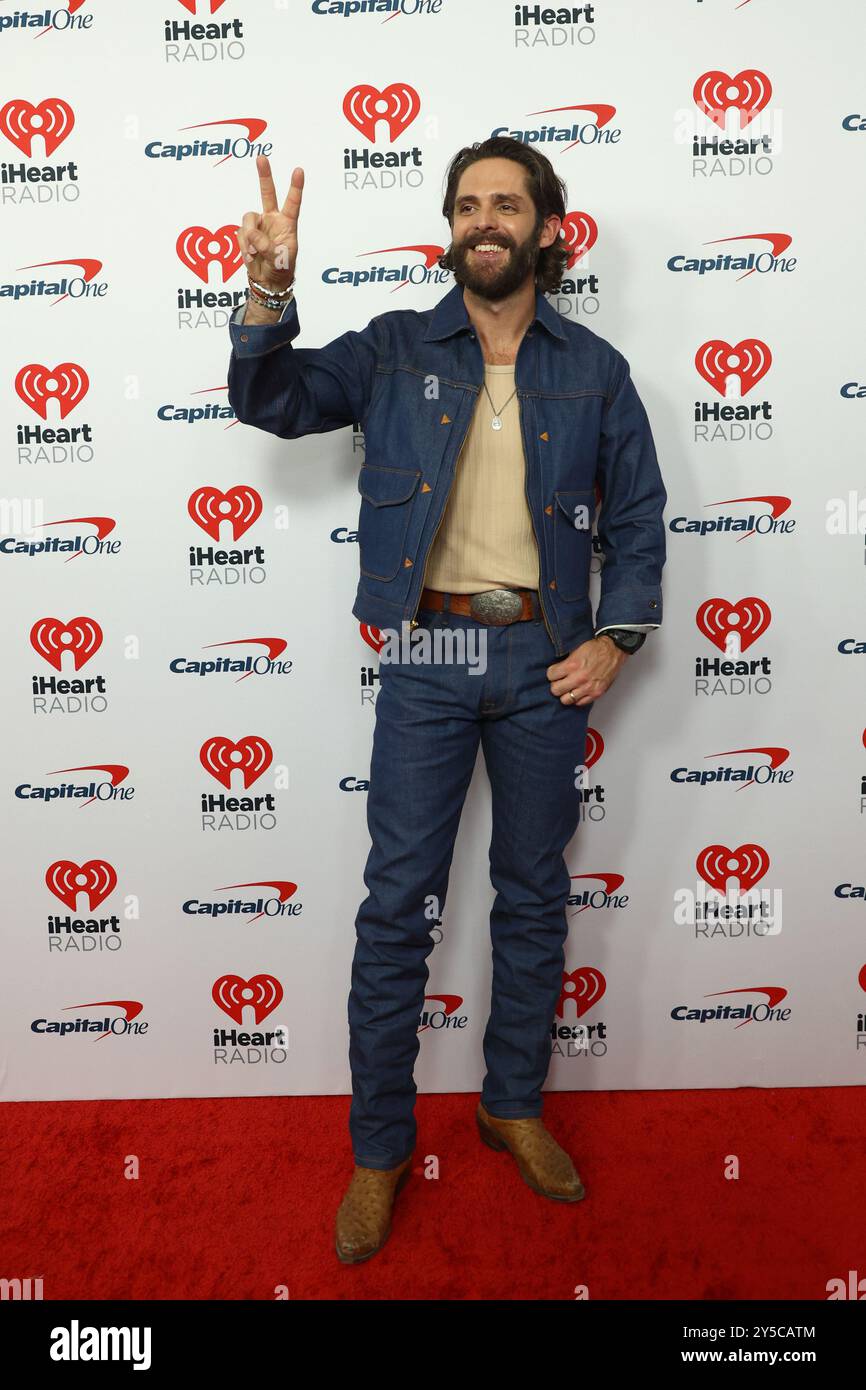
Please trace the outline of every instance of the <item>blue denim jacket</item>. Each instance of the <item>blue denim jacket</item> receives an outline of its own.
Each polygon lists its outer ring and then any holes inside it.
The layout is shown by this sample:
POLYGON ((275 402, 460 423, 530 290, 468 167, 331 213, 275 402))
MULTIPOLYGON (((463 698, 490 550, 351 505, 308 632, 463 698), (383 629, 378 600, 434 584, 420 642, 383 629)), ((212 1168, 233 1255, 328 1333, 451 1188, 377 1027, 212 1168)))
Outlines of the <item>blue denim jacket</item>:
MULTIPOLYGON (((322 348, 291 347, 301 328, 294 298, 276 323, 248 326, 239 321, 244 305, 228 324, 232 346, 227 397, 239 420, 288 439, 360 424, 365 435, 365 459, 358 477, 360 578, 352 613, 363 623, 396 629, 417 615, 427 559, 449 495, 457 462, 485 376, 482 351, 464 303, 462 287, 456 284, 431 310, 391 310, 374 317, 363 330, 346 332, 322 348)), ((541 291, 536 291, 536 316, 526 331, 516 357, 515 378, 526 467, 526 495, 539 552, 541 608, 556 654, 561 657, 594 634, 589 584, 596 483, 602 500, 596 528, 603 562, 596 627, 661 625, 661 574, 665 559, 664 489, 647 416, 622 354, 591 330, 558 314, 541 291)))

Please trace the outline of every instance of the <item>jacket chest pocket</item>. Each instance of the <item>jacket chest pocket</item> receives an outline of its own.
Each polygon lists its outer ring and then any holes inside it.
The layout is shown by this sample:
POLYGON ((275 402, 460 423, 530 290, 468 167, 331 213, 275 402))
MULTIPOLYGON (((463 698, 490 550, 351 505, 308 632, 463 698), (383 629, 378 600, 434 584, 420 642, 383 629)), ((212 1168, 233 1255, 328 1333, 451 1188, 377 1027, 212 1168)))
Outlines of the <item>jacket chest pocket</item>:
POLYGON ((558 596, 565 601, 584 599, 588 595, 592 526, 595 502, 593 489, 561 491, 555 493, 556 504, 554 519, 554 573, 558 596))
POLYGON ((395 577, 403 562, 405 541, 414 499, 420 476, 420 470, 399 469, 364 463, 361 467, 358 479, 358 489, 362 498, 359 515, 358 536, 360 551, 360 572, 365 576, 387 581, 395 577))

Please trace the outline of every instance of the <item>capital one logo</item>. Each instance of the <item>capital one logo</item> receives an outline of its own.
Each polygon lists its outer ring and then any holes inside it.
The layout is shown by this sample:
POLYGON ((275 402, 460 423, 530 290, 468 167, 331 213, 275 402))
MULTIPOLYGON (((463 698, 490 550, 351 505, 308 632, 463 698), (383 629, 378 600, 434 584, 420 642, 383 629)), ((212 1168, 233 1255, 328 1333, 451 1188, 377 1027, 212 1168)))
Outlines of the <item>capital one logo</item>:
POLYGON ((79 670, 94 654, 102 644, 103 634, 100 625, 92 618, 82 616, 71 619, 67 624, 54 617, 45 617, 34 623, 30 633, 30 642, 36 652, 58 671, 62 671, 62 660, 64 653, 71 652, 75 671, 79 670))
POLYGON ((587 112, 596 118, 594 122, 576 122, 571 127, 561 128, 550 126, 530 130, 511 129, 507 126, 495 127, 491 132, 492 137, 507 135, 528 144, 557 139, 574 132, 577 138, 561 146, 560 152, 565 152, 579 145, 587 145, 617 142, 622 132, 618 129, 606 130, 616 113, 617 107, 604 103, 575 103, 552 108, 543 108, 525 114, 530 115, 557 114, 561 112, 587 112))
POLYGON ((212 264, 218 265, 222 275, 222 282, 226 283, 242 265, 242 258, 237 239, 237 224, 225 224, 212 232, 201 226, 189 226, 179 234, 176 244, 176 252, 182 263, 207 285, 209 280, 209 269, 212 264))
POLYGON ((215 736, 205 741, 200 748, 199 756, 201 764, 206 771, 230 791, 233 772, 240 771, 245 791, 269 768, 273 758, 273 752, 267 741, 260 737, 248 735, 235 742, 223 736, 215 736))
POLYGON ((455 1016, 457 1009, 463 1004, 463 996, 447 994, 425 994, 421 1017, 422 1020, 417 1030, 418 1034, 422 1033, 432 1026, 436 1027, 443 1026, 447 1027, 447 1021, 455 1016), (443 1006, 439 1009, 431 1009, 427 1007, 428 1001, 435 1001, 443 1006), (443 1025, 434 1025, 429 1021, 432 1017, 441 1018, 443 1025))
POLYGON ((45 158, 50 157, 54 151, 69 135, 75 123, 72 107, 60 98, 52 97, 43 100, 35 105, 23 98, 12 99, 0 108, 0 132, 26 156, 32 157, 34 137, 40 136, 44 143, 45 158))
POLYGON ((733 346, 723 339, 705 341, 698 349, 695 355, 695 365, 699 373, 710 386, 724 397, 744 396, 766 375, 772 363, 772 354, 767 344, 758 339, 743 339, 733 346))
POLYGON ((763 847, 749 843, 732 850, 721 844, 708 845, 698 854, 695 865, 698 873, 707 885, 725 896, 728 879, 737 879, 740 892, 747 892, 765 876, 770 864, 769 856, 763 847))
MULTIPOLYGON (((587 898, 572 915, 578 915, 590 909, 609 905, 614 906, 622 905, 616 897, 624 882, 624 875, 614 872, 570 874, 573 885, 586 880, 603 884, 601 889, 587 889, 575 898, 579 902, 581 897, 587 898)), ((625 897, 625 903, 629 898, 625 897)))
POLYGON ((727 111, 736 110, 739 114, 739 129, 744 129, 769 102, 772 92, 772 86, 767 75, 757 70, 744 70, 732 77, 719 70, 710 70, 696 79, 693 91, 694 100, 699 109, 724 131, 727 111))
POLYGON ((114 891, 117 884, 117 873, 107 861, 94 859, 79 865, 70 860, 59 860, 50 865, 45 874, 45 882, 50 891, 72 911, 76 911, 78 895, 84 893, 91 913, 114 891))
POLYGON ((14 384, 16 392, 21 400, 44 420, 48 419, 48 400, 57 400, 61 421, 80 403, 89 388, 89 378, 86 370, 77 363, 63 362, 51 369, 42 364, 34 363, 26 364, 16 375, 14 384))
POLYGON ((243 1025, 243 1011, 245 1007, 252 1007, 256 1025, 260 1024, 279 1004, 283 997, 283 989, 277 977, 266 974, 259 974, 247 980, 235 975, 226 975, 216 980, 212 989, 212 997, 217 1006, 239 1025, 243 1025))
POLYGON ((327 267, 322 273, 322 282, 329 285, 350 285, 355 288, 368 284, 381 283, 383 275, 386 281, 400 279, 391 288, 392 293, 410 284, 431 284, 431 273, 440 274, 434 270, 445 249, 439 244, 400 244, 357 253, 359 257, 387 255, 400 255, 399 266, 391 270, 375 265, 370 269, 343 270, 338 266, 327 267), (408 264, 405 253, 411 253, 421 259, 408 264))
POLYGON ((34 263, 16 267, 16 271, 31 269, 44 269, 59 266, 68 266, 77 267, 81 273, 69 279, 64 273, 59 282, 34 281, 29 284, 19 284, 13 288, 12 297, 16 300, 34 295, 52 293, 55 289, 64 288, 65 292, 57 296, 53 303, 60 303, 71 297, 80 298, 89 294, 100 295, 108 288, 104 283, 95 282, 95 277, 103 269, 103 262, 96 258, 64 258, 46 262, 34 263))
POLYGON ((592 967, 578 967, 573 972, 563 972, 561 992, 556 1007, 556 1016, 563 1020, 566 1001, 573 1001, 577 1017, 580 1018, 594 1006, 606 991, 606 979, 600 971, 592 967))
POLYGON ((563 236, 569 255, 566 268, 570 270, 595 245, 598 235, 598 228, 596 222, 588 212, 580 211, 576 212, 568 212, 562 223, 563 236))
POLYGON ((771 621, 771 609, 761 598, 746 597, 733 604, 722 598, 711 598, 701 605, 696 614, 696 622, 699 629, 724 655, 735 656, 745 651, 765 632, 771 621))
POLYGON ((236 485, 224 492, 209 486, 203 486, 195 490, 188 499, 188 512, 192 520, 216 541, 220 541, 220 526, 225 522, 230 523, 232 538, 236 541, 252 526, 262 513, 262 498, 256 490, 246 485, 236 485))
POLYGON ((343 99, 342 108, 344 116, 366 139, 375 144, 377 123, 383 120, 387 123, 389 141, 393 143, 416 118, 420 110, 420 99, 416 90, 408 83, 393 83, 381 90, 366 84, 360 84, 348 90, 343 99))

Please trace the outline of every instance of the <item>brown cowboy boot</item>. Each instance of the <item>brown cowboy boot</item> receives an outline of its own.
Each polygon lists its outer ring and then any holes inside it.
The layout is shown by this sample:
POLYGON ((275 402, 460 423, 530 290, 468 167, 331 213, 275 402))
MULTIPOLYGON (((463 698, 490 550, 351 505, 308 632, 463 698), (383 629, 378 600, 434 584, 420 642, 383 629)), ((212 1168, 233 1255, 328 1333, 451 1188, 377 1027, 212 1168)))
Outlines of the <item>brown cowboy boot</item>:
POLYGON ((394 1200, 411 1175, 412 1155, 403 1163, 392 1169, 380 1170, 356 1165, 351 1181, 338 1210, 336 1222, 336 1254, 343 1263, 355 1263, 368 1259, 380 1249, 390 1233, 390 1220, 394 1200))
POLYGON ((506 1120, 493 1116, 479 1103, 476 1115, 479 1132, 483 1141, 496 1151, 506 1149, 514 1156, 522 1178, 535 1192, 555 1200, 573 1202, 583 1198, 585 1190, 569 1156, 553 1138, 540 1118, 529 1118, 506 1120))

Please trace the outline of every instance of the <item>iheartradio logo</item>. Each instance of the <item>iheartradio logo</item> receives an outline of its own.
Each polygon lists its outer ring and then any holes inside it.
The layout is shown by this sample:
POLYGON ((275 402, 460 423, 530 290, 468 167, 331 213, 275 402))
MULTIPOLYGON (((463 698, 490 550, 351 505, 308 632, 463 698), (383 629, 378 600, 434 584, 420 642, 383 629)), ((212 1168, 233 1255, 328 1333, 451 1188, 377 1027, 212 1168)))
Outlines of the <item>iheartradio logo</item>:
POLYGON ((561 990, 555 1012, 558 1019, 564 1019, 566 1002, 571 1001, 574 1005, 577 1018, 583 1017, 600 999, 606 991, 606 980, 602 973, 594 967, 579 967, 571 972, 564 972, 561 990))
POLYGON ((283 1000, 283 987, 276 977, 266 974, 259 974, 247 979, 233 975, 226 975, 216 980, 212 989, 212 997, 215 1004, 235 1022, 239 1025, 243 1025, 243 1012, 245 1007, 252 1008, 255 1022, 258 1026, 283 1000))
POLYGON ((695 859, 695 868, 699 877, 695 892, 687 888, 678 889, 674 895, 674 924, 693 926, 695 936, 708 940, 739 940, 778 935, 782 928, 782 894, 780 889, 755 888, 769 870, 770 860, 767 850, 755 843, 744 843, 734 849, 722 844, 710 844, 700 851, 695 859))
POLYGON ((696 614, 696 622, 699 629, 716 647, 728 656, 736 656, 745 651, 765 632, 771 621, 771 612, 768 604, 758 597, 747 597, 734 604, 722 598, 711 598, 701 605, 696 614))
POLYGON ((259 518, 263 509, 261 495, 249 485, 238 484, 223 492, 214 487, 203 486, 195 490, 188 499, 187 509, 191 519, 213 539, 219 542, 221 525, 225 522, 229 523, 233 540, 237 541, 259 518))
POLYGON ((217 264, 222 276, 222 283, 226 283, 242 266, 242 258, 237 239, 237 224, 227 224, 212 231, 200 226, 187 227, 179 235, 176 242, 176 252, 182 263, 206 285, 209 281, 210 265, 217 264))
POLYGON ((767 344, 758 339, 743 339, 733 346, 723 340, 709 340, 699 347, 695 355, 695 366, 701 376, 719 394, 727 398, 744 396, 766 375, 772 364, 772 354, 767 344))
POLYGON ((720 70, 711 70, 701 75, 695 82, 693 93, 695 103, 704 114, 724 131, 728 112, 735 109, 739 114, 739 129, 744 129, 767 105, 772 94, 772 86, 767 75, 757 70, 744 70, 732 77, 720 70))
POLYGON ((44 617, 33 624, 30 633, 30 642, 35 651, 58 671, 62 670, 63 653, 71 653, 75 671, 79 670, 94 654, 102 644, 103 636, 102 629, 94 619, 84 616, 73 618, 67 624, 54 617, 44 617))
POLYGON ((44 143, 45 158, 49 158, 57 148, 69 135, 75 123, 73 111, 68 103, 57 97, 43 99, 36 105, 22 98, 12 99, 0 108, 0 132, 28 158, 33 154, 33 139, 40 136, 44 143))
POLYGON ((765 876, 770 864, 770 860, 766 850, 756 844, 744 844, 733 850, 723 845, 715 844, 705 847, 698 855, 696 861, 697 872, 706 884, 718 892, 724 894, 730 879, 735 879, 741 890, 748 891, 765 876))
POLYGON ((50 865, 45 874, 45 882, 50 891, 73 912, 77 909, 78 894, 85 893, 89 911, 93 912, 114 890, 117 884, 117 875, 112 865, 106 861, 93 859, 79 865, 71 861, 59 860, 50 865))
POLYGON ((375 144, 378 121, 383 121, 387 124, 389 142, 393 143, 416 118, 420 110, 420 99, 416 90, 408 83, 393 83, 381 90, 367 84, 360 84, 348 90, 343 99, 342 110, 345 117, 355 129, 371 143, 375 144))
POLYGON ((269 768, 273 758, 271 746, 262 737, 249 735, 235 742, 221 736, 215 736, 205 741, 200 748, 199 757, 202 767, 228 790, 231 790, 232 773, 239 770, 241 774, 245 791, 269 768))
POLYGON ((44 421, 48 419, 48 400, 54 400, 58 403, 60 418, 64 419, 76 407, 86 394, 90 384, 87 372, 78 363, 64 362, 51 369, 42 364, 32 363, 23 366, 16 375, 14 384, 15 390, 20 399, 44 421))
POLYGON ((590 251, 597 241, 598 229, 596 222, 588 212, 568 212, 562 224, 564 241, 569 253, 566 269, 570 269, 590 251))

